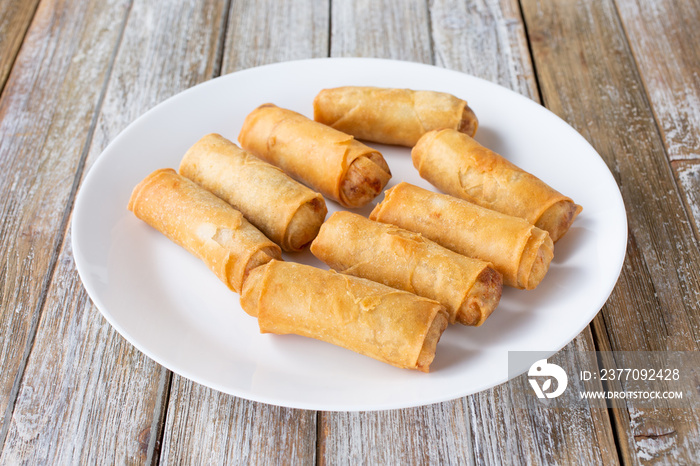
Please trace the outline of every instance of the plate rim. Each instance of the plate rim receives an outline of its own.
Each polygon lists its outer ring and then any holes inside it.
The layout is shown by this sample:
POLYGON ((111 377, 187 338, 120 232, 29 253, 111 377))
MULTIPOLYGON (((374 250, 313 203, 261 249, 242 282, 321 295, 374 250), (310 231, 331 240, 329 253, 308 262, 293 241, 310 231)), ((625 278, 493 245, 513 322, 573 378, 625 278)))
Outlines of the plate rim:
POLYGON ((90 281, 85 279, 87 266, 81 256, 80 239, 83 233, 79 225, 84 210, 86 186, 91 185, 100 165, 108 158, 103 155, 112 151, 143 121, 164 106, 171 105, 185 93, 196 92, 221 80, 228 79, 232 76, 257 72, 278 68, 324 62, 332 63, 347 62, 374 64, 385 66, 398 66, 419 67, 434 72, 447 73, 459 78, 467 77, 479 81, 486 86, 491 86, 507 94, 509 98, 524 99, 528 105, 533 104, 561 122, 572 135, 598 156, 596 161, 602 165, 617 195, 614 200, 624 217, 619 221, 625 224, 616 250, 620 252, 613 274, 616 278, 608 283, 590 320, 585 323, 571 336, 567 336, 564 343, 551 353, 548 357, 555 354, 568 344, 589 325, 608 300, 620 276, 625 259, 628 239, 627 214, 620 189, 610 169, 600 155, 588 141, 566 121, 539 103, 511 89, 485 79, 455 70, 424 63, 378 58, 350 57, 321 57, 272 63, 232 72, 200 83, 178 92, 150 108, 128 124, 108 143, 82 177, 75 199, 71 222, 71 248, 78 275, 91 301, 111 326, 129 343, 146 356, 165 368, 185 378, 224 393, 257 402, 296 409, 351 412, 360 411, 379 411, 424 406, 456 399, 478 393, 509 381, 512 377, 506 376, 480 385, 476 390, 455 395, 454 393, 426 401, 383 403, 379 406, 371 403, 354 404, 350 406, 339 403, 329 403, 315 404, 311 402, 283 400, 257 393, 253 390, 232 390, 213 381, 206 381, 182 367, 176 368, 162 356, 149 350, 119 323, 102 300, 90 281))

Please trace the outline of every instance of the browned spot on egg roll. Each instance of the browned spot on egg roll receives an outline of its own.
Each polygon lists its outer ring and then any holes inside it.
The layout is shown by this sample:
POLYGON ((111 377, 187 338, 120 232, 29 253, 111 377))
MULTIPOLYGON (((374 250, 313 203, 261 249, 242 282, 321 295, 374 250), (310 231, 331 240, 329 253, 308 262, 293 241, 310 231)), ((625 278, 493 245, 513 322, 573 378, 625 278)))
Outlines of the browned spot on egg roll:
POLYGON ((370 87, 347 86, 321 90, 314 100, 314 119, 320 122, 361 139, 382 143, 413 147, 422 135, 431 130, 449 128, 474 136, 478 126, 477 117, 465 101, 447 93, 431 91, 370 87))
POLYGON ((576 217, 583 209, 569 198, 561 194, 533 175, 524 171, 496 153, 483 146, 467 135, 451 130, 431 131, 423 136, 412 151, 413 164, 418 170, 420 175, 442 191, 499 212, 522 218, 549 233, 554 242, 566 233, 576 217))
POLYGON ((325 196, 338 202, 345 207, 361 207, 376 197, 382 190, 392 175, 381 153, 356 140, 351 136, 309 119, 298 113, 269 104, 263 104, 247 116, 239 135, 239 140, 243 148, 270 163, 279 167, 292 177, 319 191, 325 196))
POLYGON ((240 292, 244 280, 251 270, 273 259, 281 259, 281 249, 245 219, 242 214, 227 203, 190 180, 178 174, 172 169, 160 169, 149 175, 133 189, 128 207, 136 216, 150 225, 200 259, 233 291, 240 292))
POLYGON ((435 354, 436 345, 447 324, 447 312, 439 303, 368 280, 296 263, 272 261, 252 271, 243 288, 240 305, 249 314, 257 317, 261 333, 296 334, 328 342, 401 368, 416 369, 427 373, 435 354))
POLYGON ((502 293, 502 277, 488 262, 467 257, 443 247, 419 234, 392 225, 380 223, 349 212, 340 211, 333 214, 323 225, 318 235, 311 245, 311 252, 336 271, 368 279, 438 301, 447 308, 450 323, 459 322, 466 325, 480 326, 497 306, 502 293))
POLYGON ((243 214, 245 218, 286 251, 297 251, 313 240, 325 218, 327 211, 324 199, 320 194, 297 182, 285 174, 281 169, 263 161, 243 150, 227 139, 217 134, 210 134, 205 136, 192 146, 182 159, 179 170, 180 174, 194 181, 229 203, 243 214))
POLYGON ((453 196, 435 193, 404 182, 386 191, 385 198, 370 214, 371 219, 395 225, 421 234, 431 240, 458 253, 492 263, 495 269, 502 274, 504 284, 522 289, 534 289, 545 276, 553 256, 553 243, 548 233, 519 218, 493 211, 453 196))

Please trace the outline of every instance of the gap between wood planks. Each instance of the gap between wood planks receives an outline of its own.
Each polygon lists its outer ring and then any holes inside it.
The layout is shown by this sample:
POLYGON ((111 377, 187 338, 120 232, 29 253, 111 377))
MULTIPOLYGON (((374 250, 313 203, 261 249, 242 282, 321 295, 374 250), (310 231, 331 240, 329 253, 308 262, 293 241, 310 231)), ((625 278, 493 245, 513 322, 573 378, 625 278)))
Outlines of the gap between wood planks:
MULTIPOLYGON (((634 63, 641 85, 644 90, 643 94, 647 105, 652 110, 651 114, 654 120, 657 135, 662 144, 670 172, 674 181, 674 190, 679 199, 681 199, 685 215, 684 221, 688 222, 694 234, 696 242, 700 244, 700 233, 694 220, 693 208, 681 185, 680 173, 673 165, 673 155, 670 151, 663 131, 659 113, 654 111, 654 107, 646 79, 644 79, 638 59, 631 44, 630 34, 622 18, 618 0, 612 0, 617 17, 626 42, 630 50, 630 54, 631 58, 634 63)), ((688 162, 700 165, 700 159, 687 159, 688 162)))
MULTIPOLYGON (((15 50, 11 51, 11 55, 8 59, 8 63, 2 67, 7 69, 6 73, 4 69, 0 69, 0 73, 5 74, 0 76, 0 98, 2 98, 6 84, 8 80, 22 45, 26 37, 27 33, 33 22, 40 0, 36 0, 25 26, 20 32, 21 36, 19 43, 15 50)), ((5 40, 3 45, 7 45, 8 40, 5 40)))
POLYGON ((147 451, 146 464, 154 465, 159 463, 160 455, 160 451, 163 441, 165 420, 167 416, 172 382, 172 372, 164 367, 161 367, 161 374, 158 386, 158 393, 156 398, 161 406, 156 405, 156 410, 153 417, 149 433, 149 441, 147 447, 147 451))
POLYGON ((133 4, 132 0, 126 10, 120 29, 118 37, 110 58, 104 82, 103 82, 86 137, 86 140, 81 152, 66 206, 63 213, 58 229, 59 233, 51 250, 51 258, 48 264, 47 271, 33 315, 21 361, 9 396, 9 400, 0 431, 0 452, 4 449, 6 439, 13 416, 16 401, 23 379, 27 363, 33 347, 37 332, 39 322, 45 306, 47 294, 55 272, 59 255, 65 240, 74 203, 76 194, 82 178, 86 160, 109 83, 115 61, 122 42, 127 21, 133 4))
MULTIPOLYGON (((625 453, 627 450, 627 444, 620 442, 621 436, 619 426, 616 416, 612 415, 611 408, 607 407, 606 411, 612 431, 612 436, 615 446, 619 465, 624 463, 623 459, 632 456, 629 452, 625 453)), ((605 351, 610 351, 609 342, 606 335, 600 335, 596 327, 599 325, 602 329, 601 333, 605 333, 604 319, 600 311, 589 325, 593 339, 594 347, 596 352, 605 351), (607 343, 603 348, 600 348, 601 343, 607 343)), ((609 383, 607 380, 601 382, 603 389, 607 391, 609 383)))
MULTIPOLYGON (((648 109, 653 119, 649 123, 655 127, 649 129, 652 139, 655 134, 662 148, 660 152, 666 160, 658 160, 657 165, 659 170, 664 176, 668 175, 672 185, 669 189, 670 196, 675 195, 682 206, 677 209, 685 211, 677 214, 681 223, 689 224, 693 232, 689 238, 691 242, 700 236, 692 221, 692 200, 688 198, 688 193, 683 191, 683 187, 679 181, 680 174, 675 170, 671 160, 673 156, 672 152, 664 137, 663 121, 654 107, 652 82, 637 58, 633 45, 638 44, 625 26, 629 24, 628 18, 623 18, 619 6, 623 4, 618 0, 611 0, 612 12, 609 16, 610 22, 617 22, 614 27, 622 32, 617 36, 627 49, 630 59, 630 65, 629 75, 642 86, 639 98, 639 107, 643 106, 648 109)), ((614 438, 618 451, 618 456, 627 461, 633 460, 636 456, 630 453, 630 444, 623 442, 631 436, 629 423, 625 424, 625 416, 629 415, 629 410, 618 410, 612 411, 608 408, 608 414, 613 416, 615 422, 610 422, 614 432, 614 438)), ((594 343, 597 349, 610 350, 612 341, 603 322, 604 318, 600 313, 594 321, 593 330, 595 338, 594 343)), ((661 285, 655 280, 650 279, 644 284, 651 288, 655 296, 662 293, 661 285)), ((640 263, 649 278, 659 274, 648 268, 653 265, 643 259, 640 263)), ((634 232, 630 229, 629 247, 633 249, 636 240, 634 232)), ((643 230, 637 229, 637 234, 642 234, 643 230)), ((690 313, 686 304, 685 312, 690 313)), ((613 304, 620 305, 620 300, 613 304)), ((661 321, 662 326, 666 323, 661 321)))
MULTIPOLYGON (((541 104, 546 107, 545 105, 543 92, 539 76, 538 67, 534 57, 530 32, 527 21, 525 17, 522 0, 518 0, 518 5, 529 54, 538 98, 541 104)), ((610 408, 606 408, 606 412, 612 431, 612 436, 615 446, 618 463, 622 464, 625 457, 623 450, 626 445, 621 444, 621 436, 618 430, 618 425, 610 408)), ((594 348, 598 352, 602 351, 601 344, 609 349, 610 343, 605 336, 599 335, 593 322, 587 325, 591 332, 594 348)), ((603 319, 602 315, 599 310, 594 319, 603 319)), ((629 37, 625 34, 625 39, 629 47, 629 37)), ((616 8, 616 13, 620 22, 619 12, 616 8)), ((657 132, 658 130, 658 121, 657 123, 657 132)))
MULTIPOLYGON (((163 442, 165 433, 164 428, 170 404, 170 397, 173 380, 173 373, 168 369, 162 366, 157 399, 161 406, 156 405, 156 410, 154 413, 150 429, 148 447, 147 451, 146 464, 155 465, 159 463, 160 457, 160 452, 163 442)), ((225 53, 224 52, 229 24, 229 19, 231 12, 232 0, 225 0, 225 5, 223 11, 221 22, 220 35, 217 44, 215 63, 211 78, 212 79, 220 76, 222 70, 225 53)), ((128 13, 122 29, 122 34, 125 27, 129 15, 128 13)), ((111 66, 108 74, 111 76, 111 66)))
POLYGON ((528 49, 528 54, 530 58, 537 95, 539 101, 544 107, 543 95, 542 91, 536 63, 535 63, 528 25, 524 15, 523 10, 522 0, 518 0, 518 4, 520 16, 524 31, 525 36, 528 49))

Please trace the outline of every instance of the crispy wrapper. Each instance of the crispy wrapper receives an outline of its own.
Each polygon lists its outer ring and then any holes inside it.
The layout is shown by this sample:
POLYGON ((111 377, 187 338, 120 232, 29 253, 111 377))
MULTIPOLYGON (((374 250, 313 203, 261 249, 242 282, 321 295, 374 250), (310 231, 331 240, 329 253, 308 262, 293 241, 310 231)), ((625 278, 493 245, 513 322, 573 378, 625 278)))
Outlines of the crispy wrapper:
POLYGON ((263 104, 247 116, 239 135, 239 140, 243 148, 270 163, 279 167, 288 174, 346 207, 360 207, 368 203, 380 193, 392 175, 381 153, 356 140, 351 136, 309 119, 298 113, 269 104, 263 104))
POLYGON ((227 203, 190 180, 178 174, 173 169, 160 169, 149 175, 133 189, 128 207, 136 216, 150 225, 200 259, 233 291, 240 292, 244 280, 251 270, 273 259, 281 258, 280 248, 266 237, 245 219, 242 214, 227 203))
POLYGON ((474 136, 478 126, 478 121, 474 113, 465 101, 447 93, 419 90, 348 86, 321 90, 314 100, 314 119, 320 122, 361 139, 382 143, 413 147, 422 135, 431 130, 449 128, 474 136))
POLYGON ((467 325, 480 326, 497 306, 502 293, 502 276, 487 262, 467 257, 443 247, 419 234, 388 224, 380 223, 346 211, 340 211, 333 214, 323 225, 318 235, 311 245, 311 252, 336 271, 368 279, 438 301, 447 308, 450 323, 458 322, 467 325))
POLYGON ((272 261, 252 271, 243 288, 240 305, 249 314, 257 317, 261 333, 296 334, 332 343, 401 368, 416 369, 427 373, 435 354, 436 345, 447 324, 447 312, 439 303, 368 280, 296 263, 272 261))
POLYGON ((182 159, 179 169, 180 174, 194 181, 230 204, 242 213, 246 219, 258 228, 268 237, 287 251, 298 251, 313 240, 325 218, 327 209, 322 195, 297 182, 288 176, 280 169, 244 151, 232 142, 217 134, 210 134, 205 136, 192 146, 182 159))
POLYGON ((452 130, 430 131, 422 137, 412 151, 412 159, 421 176, 442 191, 493 210, 524 219, 549 233, 554 242, 565 234, 582 208, 567 197, 555 190, 533 175, 519 168, 498 154, 486 148, 467 135, 452 130))
POLYGON ((534 226, 523 219, 496 212, 452 196, 432 192, 403 182, 386 191, 385 199, 369 214, 371 219, 395 225, 421 234, 431 240, 458 253, 492 263, 495 269, 502 274, 504 284, 522 289, 534 289, 545 276, 553 256, 553 243, 547 232, 534 226))

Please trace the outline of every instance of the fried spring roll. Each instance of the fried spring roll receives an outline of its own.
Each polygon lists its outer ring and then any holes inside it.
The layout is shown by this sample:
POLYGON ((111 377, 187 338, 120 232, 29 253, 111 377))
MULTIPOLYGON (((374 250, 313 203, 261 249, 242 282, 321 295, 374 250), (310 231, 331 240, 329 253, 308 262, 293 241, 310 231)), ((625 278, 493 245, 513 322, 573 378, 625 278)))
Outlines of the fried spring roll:
POLYGON ((173 169, 160 169, 149 175, 133 189, 128 207, 135 215, 199 258, 233 291, 240 292, 244 280, 251 270, 273 259, 281 259, 281 249, 245 219, 242 214, 227 203, 188 179, 179 175, 173 169))
POLYGON ((257 317, 261 333, 296 334, 332 343, 401 368, 409 368, 427 372, 435 354, 436 345, 447 324, 447 314, 443 306, 434 301, 363 279, 296 263, 272 261, 252 271, 244 284, 240 302, 243 309, 252 316, 257 317))
POLYGON ((536 227, 521 218, 506 215, 448 195, 435 193, 404 182, 386 191, 385 199, 375 207, 369 217, 374 220, 395 225, 421 234, 431 240, 458 253, 492 263, 495 269, 502 274, 504 284, 522 289, 534 289, 546 274, 553 256, 553 243, 547 232, 536 227))
POLYGON ((412 151, 412 160, 420 175, 442 191, 499 212, 522 218, 548 232, 555 242, 565 234, 582 208, 567 197, 555 190, 533 175, 522 170, 498 154, 486 148, 467 135, 452 130, 431 131, 422 137, 412 151))
POLYGON ((325 196, 338 202, 345 207, 361 207, 376 197, 382 190, 392 175, 383 157, 379 152, 357 141, 351 136, 309 119, 298 113, 269 104, 263 104, 247 116, 239 135, 239 140, 243 148, 270 163, 279 167, 292 177, 319 191, 325 196))
POLYGON ((327 213, 325 202, 321 195, 293 180, 278 168, 259 159, 243 150, 227 139, 217 134, 210 134, 205 136, 192 146, 182 159, 179 169, 180 174, 194 181, 229 203, 243 214, 245 218, 286 251, 299 251, 315 237, 327 213))
POLYGON ((336 271, 368 279, 438 301, 445 306, 449 314, 449 322, 477 326, 481 325, 497 306, 502 293, 502 276, 487 262, 470 258, 443 247, 419 234, 391 225, 376 222, 346 211, 340 211, 333 214, 323 225, 318 235, 311 245, 311 252, 336 271))
POLYGON ((322 90, 314 99, 314 119, 320 122, 361 139, 382 143, 401 145, 410 147, 414 146, 420 137, 430 130, 448 128, 463 132, 471 136, 475 135, 478 125, 478 121, 474 113, 465 101, 446 93, 431 91, 416 91, 408 89, 399 89, 349 86, 322 90))

